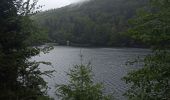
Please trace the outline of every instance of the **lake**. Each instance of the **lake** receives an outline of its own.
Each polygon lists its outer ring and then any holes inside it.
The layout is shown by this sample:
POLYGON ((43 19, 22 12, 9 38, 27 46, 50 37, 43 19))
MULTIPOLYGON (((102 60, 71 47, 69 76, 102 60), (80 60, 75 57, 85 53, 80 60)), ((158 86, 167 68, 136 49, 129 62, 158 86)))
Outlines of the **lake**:
POLYGON ((121 78, 127 75, 127 73, 133 70, 139 69, 141 65, 140 63, 135 66, 127 66, 126 63, 129 60, 133 60, 139 56, 139 57, 143 57, 147 55, 147 54, 151 51, 147 49, 131 48, 88 48, 60 46, 54 46, 54 49, 52 50, 47 54, 40 54, 40 56, 37 56, 33 58, 34 60, 39 61, 47 61, 52 63, 53 67, 43 66, 45 65, 40 65, 41 70, 51 70, 55 69, 56 71, 57 72, 53 73, 54 77, 52 78, 44 77, 45 79, 48 83, 48 85, 51 89, 48 90, 48 94, 53 97, 57 100, 59 99, 54 95, 55 88, 55 84, 65 84, 68 82, 68 78, 66 75, 66 71, 67 73, 69 69, 73 67, 73 65, 80 64, 83 62, 83 64, 87 64, 90 62, 92 66, 94 75, 94 82, 104 83, 103 84, 105 88, 104 88, 103 92, 107 94, 114 93, 113 96, 119 100, 126 100, 126 98, 121 95, 128 89, 128 85, 123 81, 122 82, 121 78), (81 59, 80 55, 83 55, 82 60, 81 62, 81 59))

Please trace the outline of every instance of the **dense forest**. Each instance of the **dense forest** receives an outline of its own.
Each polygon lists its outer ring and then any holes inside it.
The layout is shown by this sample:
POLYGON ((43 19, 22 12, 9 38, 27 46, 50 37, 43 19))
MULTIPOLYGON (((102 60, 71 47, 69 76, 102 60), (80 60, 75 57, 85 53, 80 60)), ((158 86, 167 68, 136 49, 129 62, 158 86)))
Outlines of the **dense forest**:
POLYGON ((54 9, 43 12, 40 13, 33 17, 33 19, 37 21, 41 27, 45 27, 48 31, 49 36, 52 40, 57 42, 58 43, 63 45, 66 44, 66 41, 70 41, 73 45, 79 44, 89 46, 87 45, 94 46, 126 46, 141 47, 143 46, 141 42, 135 39, 133 39, 128 35, 124 33, 130 26, 128 24, 128 20, 134 17, 137 10, 137 9, 142 8, 146 8, 148 0, 90 0, 90 1, 82 3, 77 4, 73 4, 59 9, 54 9))
MULTIPOLYGON (((31 58, 40 54, 41 52, 45 54, 52 49, 48 47, 40 48, 32 45, 35 43, 43 42, 50 39, 59 43, 63 44, 68 40, 76 44, 85 44, 101 46, 131 46, 140 45, 135 42, 141 41, 145 44, 151 46, 152 52, 143 59, 133 59, 136 61, 129 61, 129 65, 133 65, 135 63, 139 63, 134 66, 140 66, 141 69, 131 71, 128 75, 122 79, 130 86, 125 94, 128 100, 169 100, 170 98, 170 44, 170 0, 149 0, 150 2, 142 0, 94 0, 78 5, 72 5, 62 8, 39 13, 35 16, 33 16, 37 10, 35 6, 38 1, 36 0, 14 0, 1 0, 0 3, 0 74, 0 100, 53 100, 47 93, 47 82, 41 77, 45 75, 50 77, 54 71, 41 71, 39 67, 40 64, 51 65, 51 63, 42 61, 30 61, 31 58), (49 34, 47 37, 46 31, 41 28, 46 27, 49 34), (143 8, 136 13, 135 14, 137 8, 143 8), (38 22, 40 26, 35 24, 34 20, 38 22), (140 63, 144 64, 142 68, 140 63), (130 24, 127 24, 129 20, 130 24)), ((106 95, 102 93, 103 88, 102 84, 94 83, 92 70, 90 65, 76 65, 69 71, 68 75, 70 80, 68 84, 60 84, 55 88, 62 100, 114 100, 110 95, 106 95)))

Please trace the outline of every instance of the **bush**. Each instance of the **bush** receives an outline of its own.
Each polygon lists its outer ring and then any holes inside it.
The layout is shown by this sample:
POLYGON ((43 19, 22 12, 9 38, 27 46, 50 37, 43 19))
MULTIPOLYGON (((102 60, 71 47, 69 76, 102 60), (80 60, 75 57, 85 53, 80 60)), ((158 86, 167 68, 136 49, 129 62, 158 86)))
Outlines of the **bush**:
POLYGON ((57 85, 57 89, 56 93, 60 98, 61 96, 62 100, 110 100, 110 97, 108 96, 103 95, 102 91, 103 87, 102 84, 95 84, 92 79, 93 79, 92 71, 90 65, 84 66, 86 65, 75 65, 70 71, 67 75, 68 75, 70 79, 69 84, 65 85, 64 84, 62 85, 57 85))

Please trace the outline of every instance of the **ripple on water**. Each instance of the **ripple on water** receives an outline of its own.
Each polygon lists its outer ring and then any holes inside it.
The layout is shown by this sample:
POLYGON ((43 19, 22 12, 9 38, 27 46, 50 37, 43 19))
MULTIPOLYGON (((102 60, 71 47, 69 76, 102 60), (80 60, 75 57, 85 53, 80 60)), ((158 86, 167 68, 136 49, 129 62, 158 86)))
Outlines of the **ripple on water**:
MULTIPOLYGON (((139 67, 129 67, 125 65, 126 61, 130 60, 128 59, 133 59, 139 56, 143 57, 144 56, 150 52, 151 51, 147 49, 127 48, 88 48, 68 47, 56 46, 50 53, 46 54, 47 55, 42 54, 39 56, 33 58, 33 60, 42 61, 48 61, 52 63, 57 73, 54 73, 54 77, 52 79, 46 78, 45 79, 48 83, 49 87, 52 87, 49 91, 49 95, 53 97, 57 100, 59 99, 54 95, 55 88, 55 84, 64 84, 68 82, 68 78, 66 75, 66 73, 73 65, 81 63, 80 58, 80 50, 83 57, 83 62, 86 63, 91 62, 91 63, 93 67, 93 73, 95 74, 94 79, 95 82, 103 83, 105 87, 104 91, 106 94, 114 92, 114 96, 119 100, 125 100, 127 99, 121 95, 128 89, 128 85, 123 81, 120 79, 127 74, 130 70, 138 68, 139 67)), ((42 70, 49 70, 49 67, 47 67, 42 65, 40 66, 42 70)))

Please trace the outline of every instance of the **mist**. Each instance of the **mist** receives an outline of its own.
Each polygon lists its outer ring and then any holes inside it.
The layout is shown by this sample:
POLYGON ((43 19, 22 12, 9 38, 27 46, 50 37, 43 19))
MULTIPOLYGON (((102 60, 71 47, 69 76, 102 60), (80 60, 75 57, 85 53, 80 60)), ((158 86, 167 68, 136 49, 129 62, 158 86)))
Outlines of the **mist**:
POLYGON ((42 10, 47 10, 55 8, 60 8, 71 4, 76 3, 87 1, 90 1, 88 0, 39 0, 38 3, 38 5, 42 5, 43 6, 42 10))

